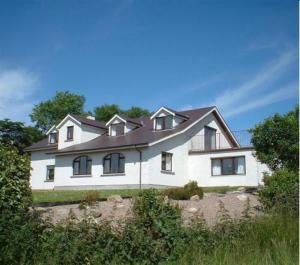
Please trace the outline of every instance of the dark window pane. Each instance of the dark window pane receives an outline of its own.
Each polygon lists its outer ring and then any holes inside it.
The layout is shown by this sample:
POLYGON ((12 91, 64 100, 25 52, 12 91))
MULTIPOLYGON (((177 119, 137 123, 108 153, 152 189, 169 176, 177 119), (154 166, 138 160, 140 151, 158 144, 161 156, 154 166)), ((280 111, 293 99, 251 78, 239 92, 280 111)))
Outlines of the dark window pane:
POLYGON ((110 173, 110 163, 111 159, 110 161, 110 156, 106 158, 105 157, 104 162, 103 169, 104 173, 110 173))
POLYGON ((67 138, 68 140, 72 140, 73 138, 73 133, 74 127, 73 126, 69 126, 68 128, 67 126, 67 138))
POLYGON ((216 149, 216 130, 212 128, 208 127, 206 127, 204 128, 205 142, 205 150, 209 150, 216 149))
POLYGON ((167 153, 163 152, 162 154, 161 169, 164 170, 168 171, 172 171, 172 155, 171 153, 167 153))
POLYGON ((117 136, 125 134, 124 133, 124 124, 122 123, 114 125, 116 126, 116 134, 117 136))
POLYGON ((173 128, 173 123, 172 125, 173 121, 173 117, 170 115, 169 115, 165 117, 165 129, 169 129, 173 128))
POLYGON ((231 158, 227 158, 229 159, 223 159, 222 162, 222 170, 224 175, 234 174, 233 161, 233 159, 231 158))
POLYGON ((77 161, 78 162, 74 162, 73 169, 73 173, 74 175, 78 175, 79 173, 79 164, 81 164, 77 161))
POLYGON ((119 163, 119 171, 120 173, 124 173, 125 171, 125 159, 124 158, 120 158, 119 163))
POLYGON ((117 173, 119 168, 119 154, 112 154, 111 157, 111 172, 113 173, 117 173))
POLYGON ((47 169, 47 175, 46 179, 49 180, 53 181, 54 179, 54 166, 48 166, 47 169))
POLYGON ((50 144, 53 144, 57 142, 57 134, 55 133, 50 133, 50 141, 49 139, 50 144))
POLYGON ((87 161, 86 157, 81 157, 80 162, 80 174, 83 175, 87 173, 86 171, 87 165, 86 163, 87 161))
POLYGON ((164 117, 157 117, 156 120, 156 130, 160 130, 164 129, 164 117))

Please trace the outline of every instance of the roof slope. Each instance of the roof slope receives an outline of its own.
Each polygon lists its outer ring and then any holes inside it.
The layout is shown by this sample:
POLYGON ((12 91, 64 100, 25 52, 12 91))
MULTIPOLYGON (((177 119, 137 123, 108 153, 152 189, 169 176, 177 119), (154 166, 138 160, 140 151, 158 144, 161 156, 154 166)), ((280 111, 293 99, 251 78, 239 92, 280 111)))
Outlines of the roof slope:
POLYGON ((77 115, 71 114, 69 115, 71 116, 77 120, 81 123, 87 125, 99 128, 107 129, 107 125, 106 127, 105 122, 94 120, 82 117, 77 115))
POLYGON ((141 145, 146 145, 164 138, 170 136, 183 130, 212 110, 215 107, 209 107, 205 108, 177 112, 184 116, 188 117, 188 119, 173 129, 161 131, 153 131, 153 124, 149 117, 137 118, 132 120, 140 124, 144 125, 124 135, 120 136, 110 136, 107 134, 105 134, 87 142, 75 145, 59 150, 55 151, 56 154, 83 151, 103 150, 108 149, 130 146, 141 145))

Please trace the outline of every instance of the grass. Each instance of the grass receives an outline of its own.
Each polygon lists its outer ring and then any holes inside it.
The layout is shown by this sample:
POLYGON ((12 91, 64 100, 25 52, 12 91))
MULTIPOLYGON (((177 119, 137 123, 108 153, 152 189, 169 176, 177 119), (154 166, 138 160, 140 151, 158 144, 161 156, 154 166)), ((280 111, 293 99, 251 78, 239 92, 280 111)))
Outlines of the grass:
POLYGON ((196 249, 190 248, 181 259, 168 265, 231 265, 235 264, 246 265, 294 265, 299 264, 299 223, 298 218, 294 217, 278 215, 266 215, 255 218, 255 222, 250 223, 242 226, 238 238, 233 239, 232 242, 222 242, 215 247, 210 253, 201 253, 200 249, 196 249))
MULTIPOLYGON (((31 193, 33 193, 33 203, 36 204, 46 202, 52 202, 50 203, 59 202, 63 202, 78 201, 82 200, 85 196, 90 190, 35 190, 31 193)), ((113 194, 117 194, 121 196, 135 196, 139 193, 140 189, 117 189, 115 190, 94 190, 99 194, 99 198, 106 198, 113 194)), ((232 191, 237 189, 239 187, 229 187, 223 186, 225 187, 207 187, 203 188, 203 192, 210 192, 225 193, 228 191, 232 191)))

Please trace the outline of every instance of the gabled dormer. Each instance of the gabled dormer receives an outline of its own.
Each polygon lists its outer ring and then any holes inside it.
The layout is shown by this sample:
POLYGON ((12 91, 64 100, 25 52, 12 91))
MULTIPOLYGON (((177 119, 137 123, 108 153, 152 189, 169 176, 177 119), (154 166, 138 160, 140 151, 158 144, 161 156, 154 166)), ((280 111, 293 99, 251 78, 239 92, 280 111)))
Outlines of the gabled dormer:
POLYGON ((135 121, 134 120, 119 114, 115 114, 106 124, 106 125, 109 129, 108 130, 110 136, 119 136, 124 135, 132 131, 133 130, 138 128, 142 126, 143 125, 135 121))
POLYGON ((165 107, 161 107, 160 109, 153 114, 150 118, 153 122, 153 130, 155 131, 159 131, 172 129, 188 119, 188 117, 168 108, 165 107))

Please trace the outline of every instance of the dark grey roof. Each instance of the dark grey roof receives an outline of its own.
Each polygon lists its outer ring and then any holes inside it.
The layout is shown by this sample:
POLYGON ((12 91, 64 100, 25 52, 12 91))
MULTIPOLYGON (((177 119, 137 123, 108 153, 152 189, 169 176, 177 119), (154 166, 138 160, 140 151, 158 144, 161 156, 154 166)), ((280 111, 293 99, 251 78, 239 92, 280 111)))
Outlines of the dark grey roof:
POLYGON ((153 123, 151 119, 147 117, 132 119, 138 123, 143 124, 142 126, 124 135, 120 136, 110 136, 107 134, 102 135, 90 141, 72 146, 52 152, 57 154, 62 153, 69 153, 83 151, 87 151, 111 149, 124 147, 146 145, 156 141, 172 135, 183 130, 192 124, 214 108, 215 107, 207 107, 209 108, 204 108, 185 111, 178 112, 181 114, 189 118, 180 124, 174 129, 159 131, 153 131, 153 123))
POLYGON ((36 143, 35 143, 29 147, 25 148, 25 151, 43 150, 53 149, 57 149, 57 144, 49 144, 48 140, 48 136, 47 138, 45 138, 41 140, 36 143))
POLYGON ((71 116, 82 123, 83 124, 99 128, 107 129, 107 125, 106 127, 105 122, 89 119, 78 115, 70 114, 70 116, 71 116))

